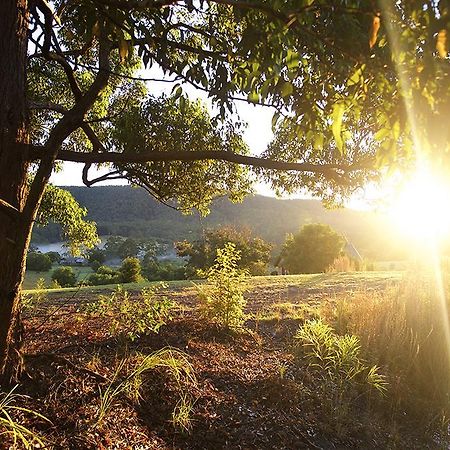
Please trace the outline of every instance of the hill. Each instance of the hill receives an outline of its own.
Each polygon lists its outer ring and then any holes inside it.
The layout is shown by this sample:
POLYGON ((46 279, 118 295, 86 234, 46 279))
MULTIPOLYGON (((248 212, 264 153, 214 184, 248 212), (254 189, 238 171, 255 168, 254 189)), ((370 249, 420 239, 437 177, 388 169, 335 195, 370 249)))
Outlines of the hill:
MULTIPOLYGON (((348 209, 327 210, 319 201, 298 199, 279 199, 257 195, 246 199, 240 204, 233 204, 226 198, 216 199, 211 208, 211 214, 203 219, 197 214, 187 216, 153 199, 142 189, 129 186, 103 186, 90 188, 69 186, 65 188, 73 194, 77 201, 88 209, 88 218, 97 222, 100 235, 119 235, 140 238, 151 238, 161 241, 172 242, 177 240, 198 238, 203 228, 229 224, 249 227, 262 237, 278 246, 284 241, 286 234, 297 231, 302 224, 319 222, 328 224, 347 237, 365 257, 375 259, 389 259, 398 257, 400 250, 399 239, 388 234, 385 220, 376 214, 348 209)), ((44 228, 36 228, 33 237, 34 242, 55 242, 60 240, 59 229, 55 224, 44 228)))

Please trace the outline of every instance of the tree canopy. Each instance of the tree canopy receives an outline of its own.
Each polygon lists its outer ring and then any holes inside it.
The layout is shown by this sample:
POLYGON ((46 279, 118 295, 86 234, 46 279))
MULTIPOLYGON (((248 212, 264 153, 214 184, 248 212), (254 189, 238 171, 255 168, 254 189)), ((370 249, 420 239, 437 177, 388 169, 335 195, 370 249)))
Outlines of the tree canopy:
POLYGON ((280 255, 278 259, 278 264, 286 269, 292 274, 325 272, 326 270, 340 254, 343 248, 345 242, 342 236, 335 232, 329 225, 321 224, 308 224, 303 226, 299 232, 295 234, 288 235, 284 244, 280 255))
POLYGON ((305 187, 326 199, 339 200, 351 194, 355 188, 376 177, 378 169, 386 164, 399 164, 414 155, 415 145, 441 159, 447 155, 447 131, 442 119, 449 107, 447 28, 448 7, 442 2, 407 1, 397 3, 364 1, 261 1, 253 2, 229 0, 191 1, 152 1, 92 0, 80 3, 58 0, 52 13, 46 3, 38 1, 31 15, 33 26, 38 30, 30 35, 34 50, 29 57, 29 93, 33 127, 33 156, 38 157, 85 162, 84 182, 89 185, 106 178, 124 177, 147 188, 154 196, 164 201, 176 199, 185 211, 195 206, 205 210, 210 199, 227 192, 237 200, 249 190, 248 169, 216 160, 250 165, 279 191, 291 191, 305 187), (273 107, 275 140, 261 157, 251 157, 242 139, 240 125, 231 121, 237 99, 273 107), (209 94, 218 116, 211 119, 202 106, 189 101, 183 90, 187 83, 209 94), (159 73, 175 83, 172 98, 156 98, 149 95, 159 73), (52 152, 43 148, 58 122, 63 129, 62 149, 52 152), (92 163, 111 163, 111 173, 96 180, 88 180, 87 173, 92 163))
POLYGON ((206 229, 202 238, 191 242, 187 241, 177 242, 176 247, 179 256, 188 258, 188 267, 193 274, 199 269, 205 270, 213 266, 218 250, 223 248, 231 242, 240 255, 238 266, 242 269, 247 269, 251 275, 264 275, 267 271, 267 266, 271 256, 272 244, 257 236, 254 236, 249 228, 237 228, 230 226, 224 226, 222 227, 206 229))

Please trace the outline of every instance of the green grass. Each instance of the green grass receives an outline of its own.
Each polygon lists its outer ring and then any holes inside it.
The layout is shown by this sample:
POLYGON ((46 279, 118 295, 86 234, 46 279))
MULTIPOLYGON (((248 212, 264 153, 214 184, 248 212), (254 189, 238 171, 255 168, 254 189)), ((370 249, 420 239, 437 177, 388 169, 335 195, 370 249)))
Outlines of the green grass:
MULTIPOLYGON (((377 272, 356 272, 329 274, 316 274, 273 276, 261 276, 249 277, 246 281, 250 288, 258 287, 261 288, 273 288, 300 287, 318 289, 338 289, 343 286, 350 287, 350 286, 361 287, 368 283, 371 284, 391 282, 395 283, 401 280, 404 275, 403 271, 381 271, 377 272)), ((118 284, 109 284, 107 285, 81 287, 82 292, 87 294, 91 293, 95 294, 113 292, 116 288, 118 284)), ((164 282, 169 288, 176 289, 194 287, 193 283, 197 284, 203 282, 203 280, 178 280, 164 282)), ((44 273, 30 272, 32 275, 28 278, 29 273, 27 273, 24 288, 25 293, 33 293, 37 280, 44 273)), ((159 281, 145 281, 137 283, 127 283, 123 284, 124 288, 129 291, 139 291, 143 288, 152 286, 162 283, 159 281)), ((70 293, 81 289, 77 287, 71 287, 69 288, 48 289, 48 294, 70 293)), ((74 267, 75 270, 80 269, 79 276, 80 281, 83 277, 83 269, 88 273, 92 272, 89 267, 74 267)), ((51 282, 50 276, 51 272, 48 272, 47 275, 51 282)))
MULTIPOLYGON (((26 271, 25 276, 23 287, 24 290, 33 290, 36 286, 37 282, 39 278, 44 278, 46 286, 50 286, 52 282, 51 276, 53 271, 57 268, 62 266, 54 264, 51 270, 47 272, 26 271)), ((88 277, 94 271, 88 266, 72 266, 73 269, 77 277, 77 281, 81 281, 88 277)))

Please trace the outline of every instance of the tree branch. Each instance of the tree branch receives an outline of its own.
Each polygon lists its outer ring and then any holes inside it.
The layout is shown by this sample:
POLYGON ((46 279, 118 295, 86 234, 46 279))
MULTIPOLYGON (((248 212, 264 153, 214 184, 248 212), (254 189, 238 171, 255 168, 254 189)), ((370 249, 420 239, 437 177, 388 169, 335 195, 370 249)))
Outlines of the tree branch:
MULTIPOLYGON (((346 173, 360 170, 371 169, 361 164, 341 165, 343 164, 316 164, 304 162, 287 162, 253 156, 242 155, 226 151, 213 151, 209 150, 201 151, 148 151, 140 153, 117 153, 113 152, 91 153, 85 153, 66 150, 60 150, 57 157, 58 160, 75 162, 87 164, 104 163, 127 164, 133 164, 150 162, 175 161, 180 161, 191 162, 205 160, 216 160, 223 161, 255 167, 267 169, 288 171, 311 172, 324 174, 333 176, 339 172, 346 173)), ((42 147, 33 146, 30 152, 31 157, 35 159, 40 159, 43 154, 42 147)))
POLYGON ((15 220, 16 219, 20 216, 20 211, 15 207, 6 201, 2 199, 0 199, 0 211, 4 212, 7 215, 11 218, 15 220))

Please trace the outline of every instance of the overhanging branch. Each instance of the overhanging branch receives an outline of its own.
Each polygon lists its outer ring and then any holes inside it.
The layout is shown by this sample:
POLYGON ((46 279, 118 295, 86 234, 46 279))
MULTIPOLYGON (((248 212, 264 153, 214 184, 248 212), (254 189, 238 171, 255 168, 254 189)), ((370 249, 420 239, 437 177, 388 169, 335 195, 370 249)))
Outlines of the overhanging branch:
MULTIPOLYGON (((138 153, 116 153, 112 152, 90 153, 85 153, 66 150, 60 150, 56 159, 63 161, 67 161, 88 164, 103 163, 130 164, 167 161, 182 161, 189 162, 205 160, 218 160, 255 167, 267 169, 288 171, 311 172, 322 174, 326 176, 333 176, 359 170, 369 169, 369 167, 354 164, 350 165, 340 164, 318 164, 303 162, 287 162, 252 156, 243 155, 225 151, 170 151, 166 152, 160 151, 149 151, 138 153)), ((33 158, 40 159, 42 152, 42 148, 34 146, 30 154, 33 158)))

